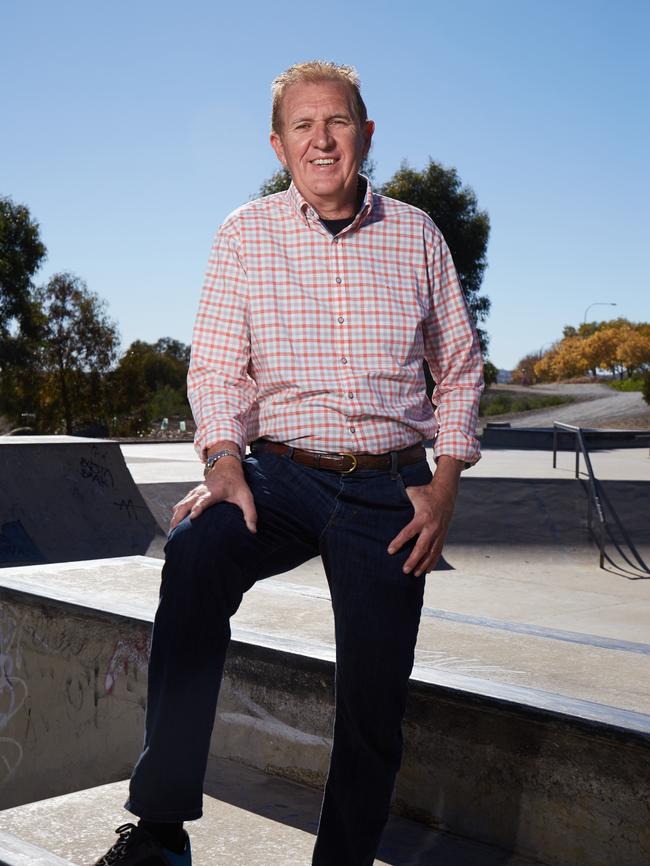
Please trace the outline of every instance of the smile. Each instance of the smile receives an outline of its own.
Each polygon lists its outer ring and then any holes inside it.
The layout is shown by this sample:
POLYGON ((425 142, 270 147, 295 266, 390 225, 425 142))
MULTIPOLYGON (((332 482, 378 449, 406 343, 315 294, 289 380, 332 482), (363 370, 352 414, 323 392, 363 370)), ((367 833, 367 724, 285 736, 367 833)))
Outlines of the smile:
POLYGON ((311 160, 311 164, 319 166, 326 166, 335 164, 335 159, 331 158, 318 158, 320 159, 311 160))

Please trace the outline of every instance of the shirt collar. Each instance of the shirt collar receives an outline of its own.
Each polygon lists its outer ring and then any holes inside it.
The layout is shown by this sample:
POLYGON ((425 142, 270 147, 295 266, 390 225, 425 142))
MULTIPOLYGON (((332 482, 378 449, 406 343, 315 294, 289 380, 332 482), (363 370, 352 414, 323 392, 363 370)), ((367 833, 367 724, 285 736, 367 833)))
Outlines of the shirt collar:
MULTIPOLYGON (((306 201, 292 181, 286 193, 287 200, 293 211, 308 225, 311 221, 319 221, 320 217, 311 205, 306 201)), ((373 194, 370 181, 365 176, 361 175, 366 182, 366 189, 363 202, 351 226, 357 227, 364 219, 365 220, 372 210, 373 202, 373 194)))

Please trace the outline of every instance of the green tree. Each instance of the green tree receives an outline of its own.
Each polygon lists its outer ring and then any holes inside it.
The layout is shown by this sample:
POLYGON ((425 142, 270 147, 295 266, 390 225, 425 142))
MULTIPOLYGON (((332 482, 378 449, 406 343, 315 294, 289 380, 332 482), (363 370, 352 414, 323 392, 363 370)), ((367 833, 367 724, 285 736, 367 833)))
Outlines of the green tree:
POLYGON ((38 306, 34 297, 33 277, 46 255, 46 249, 40 239, 38 224, 32 218, 26 206, 14 204, 10 198, 0 198, 0 363, 18 360, 25 349, 25 341, 36 336, 39 321, 38 306))
POLYGON ((34 292, 33 277, 46 255, 46 249, 40 238, 39 225, 32 219, 27 207, 14 203, 10 198, 0 197, 0 412, 17 419, 24 412, 30 411, 34 404, 35 396, 34 364, 36 360, 38 331, 41 320, 39 306, 34 292))
POLYGON ((289 172, 286 168, 280 168, 269 178, 263 182, 258 191, 258 196, 266 196, 287 190, 291 183, 291 176, 289 172))
POLYGON ((90 291, 84 281, 70 273, 61 273, 53 276, 38 294, 45 318, 43 326, 40 357, 44 388, 41 405, 51 424, 53 418, 63 416, 66 433, 72 434, 75 422, 105 420, 105 376, 115 359, 119 341, 117 327, 107 316, 104 301, 90 291))
POLYGON ((190 417, 191 413, 186 394, 186 382, 190 353, 190 346, 166 336, 153 343, 134 341, 126 350, 110 377, 110 387, 112 398, 112 412, 118 419, 118 431, 125 435, 138 435, 148 433, 155 420, 176 415, 190 417))
POLYGON ((479 326, 487 318, 490 308, 490 298, 479 294, 487 260, 486 255, 490 226, 488 213, 479 209, 476 195, 469 186, 463 186, 455 168, 446 168, 430 159, 428 165, 420 172, 404 163, 391 179, 380 188, 381 193, 415 206, 426 212, 441 230, 452 254, 472 318, 477 326, 483 354, 487 352, 488 338, 486 331, 479 326))

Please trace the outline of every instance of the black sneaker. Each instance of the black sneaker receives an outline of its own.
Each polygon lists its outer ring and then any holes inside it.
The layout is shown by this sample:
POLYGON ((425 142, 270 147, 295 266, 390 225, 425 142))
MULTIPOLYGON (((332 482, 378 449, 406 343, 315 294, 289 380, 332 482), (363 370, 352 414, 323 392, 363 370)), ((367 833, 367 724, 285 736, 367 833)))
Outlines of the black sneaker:
POLYGON ((113 864, 122 864, 122 866, 191 866, 192 860, 189 836, 185 832, 186 842, 184 853, 179 855, 165 848, 147 831, 131 823, 127 823, 117 828, 115 832, 119 834, 119 839, 104 856, 97 860, 93 866, 113 866, 113 864))

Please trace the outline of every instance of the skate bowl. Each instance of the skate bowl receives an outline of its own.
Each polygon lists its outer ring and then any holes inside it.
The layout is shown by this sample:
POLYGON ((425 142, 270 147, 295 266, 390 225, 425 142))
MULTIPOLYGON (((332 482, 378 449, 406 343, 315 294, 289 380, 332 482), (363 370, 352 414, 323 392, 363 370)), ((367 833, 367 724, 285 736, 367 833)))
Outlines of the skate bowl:
MULTIPOLYGON (((522 685, 502 683, 419 666, 412 677, 405 726, 406 749, 393 809, 404 817, 556 866, 640 865, 650 842, 650 715, 573 698, 522 685)), ((6 808, 127 778, 142 744, 150 630, 157 599, 161 561, 145 557, 123 557, 118 559, 11 568, 0 571, 0 632, 5 678, 0 707, 0 800, 6 808)), ((330 751, 334 696, 334 649, 318 641, 235 627, 210 752, 215 756, 310 786, 322 787, 330 751)), ((615 653, 648 654, 650 646, 615 647, 615 653)))
POLYGON ((0 567, 92 559, 138 554, 161 555, 165 536, 152 516, 129 471, 117 443, 72 437, 42 437, 12 436, 0 438, 0 567))

